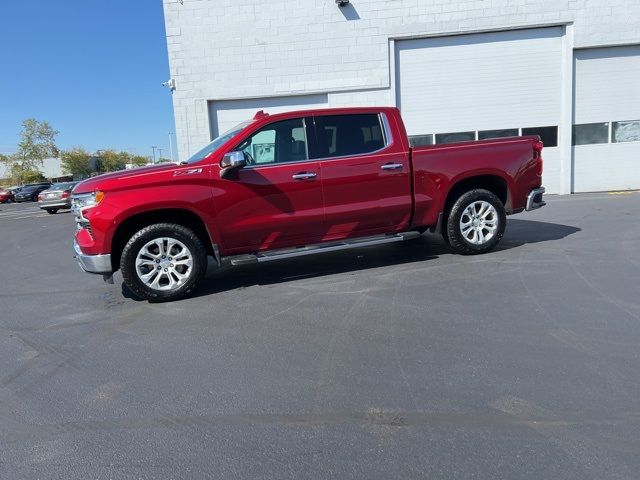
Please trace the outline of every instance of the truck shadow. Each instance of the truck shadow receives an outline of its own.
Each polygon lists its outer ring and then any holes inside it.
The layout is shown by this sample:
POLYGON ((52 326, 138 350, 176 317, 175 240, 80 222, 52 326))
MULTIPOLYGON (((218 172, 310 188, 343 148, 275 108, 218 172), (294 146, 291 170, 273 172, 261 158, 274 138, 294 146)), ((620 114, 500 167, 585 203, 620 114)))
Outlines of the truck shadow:
MULTIPOLYGON (((426 233, 417 239, 393 244, 365 247, 355 249, 263 263, 234 267, 210 268, 204 283, 190 296, 193 298, 258 285, 269 285, 298 280, 358 271, 432 260, 448 255, 454 255, 448 249, 440 235, 426 233)), ((500 252, 515 249, 523 245, 562 239, 582 230, 576 227, 545 222, 514 219, 508 219, 506 234, 494 252, 500 252)), ((123 295, 128 298, 136 299, 128 289, 122 284, 123 295)))

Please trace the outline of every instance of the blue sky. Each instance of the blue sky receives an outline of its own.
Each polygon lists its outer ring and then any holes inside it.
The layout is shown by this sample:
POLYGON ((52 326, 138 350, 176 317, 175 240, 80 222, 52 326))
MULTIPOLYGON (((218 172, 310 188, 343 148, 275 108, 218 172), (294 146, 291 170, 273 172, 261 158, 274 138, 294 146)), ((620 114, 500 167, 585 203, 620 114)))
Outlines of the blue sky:
POLYGON ((161 84, 169 78, 162 0, 15 0, 3 2, 0 20, 0 153, 10 153, 15 150, 22 120, 32 117, 50 122, 59 132, 58 145, 62 150, 77 145, 92 151, 108 148, 122 149, 145 155, 151 155, 151 144, 163 149, 162 155, 168 157, 168 132, 174 131, 171 95, 161 84))

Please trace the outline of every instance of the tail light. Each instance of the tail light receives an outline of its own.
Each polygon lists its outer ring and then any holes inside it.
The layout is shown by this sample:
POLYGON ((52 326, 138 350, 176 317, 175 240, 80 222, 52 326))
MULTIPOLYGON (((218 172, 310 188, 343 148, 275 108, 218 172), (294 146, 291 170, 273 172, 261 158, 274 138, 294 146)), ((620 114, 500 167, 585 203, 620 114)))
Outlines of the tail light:
POLYGON ((38 201, 42 201, 44 199, 44 195, 41 193, 39 194, 38 195, 38 201))
POLYGON ((543 173, 543 160, 542 156, 543 142, 541 141, 537 141, 533 144, 534 156, 533 158, 536 160, 536 174, 541 177, 543 173))
POLYGON ((64 191, 61 196, 63 198, 69 198, 70 196, 70 191, 64 191))

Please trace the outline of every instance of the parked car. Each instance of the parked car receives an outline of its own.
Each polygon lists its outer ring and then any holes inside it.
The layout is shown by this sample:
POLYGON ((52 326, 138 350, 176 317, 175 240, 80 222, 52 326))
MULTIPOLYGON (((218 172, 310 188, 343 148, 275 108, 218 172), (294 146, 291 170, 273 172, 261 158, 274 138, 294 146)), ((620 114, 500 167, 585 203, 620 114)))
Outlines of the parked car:
POLYGON ((16 202, 37 201, 39 193, 47 189, 51 186, 51 183, 41 183, 39 184, 29 184, 22 187, 20 189, 14 196, 16 202))
POLYGON ((0 188, 0 203, 10 203, 15 201, 15 198, 13 193, 10 189, 0 188))
POLYGON ((170 164, 102 175, 79 183, 73 191, 73 207, 78 225, 74 243, 75 256, 85 271, 109 276, 120 268, 126 286, 138 296, 151 300, 173 300, 187 295, 204 278, 208 254, 220 265, 261 262, 414 238, 428 229, 441 233, 453 253, 478 254, 492 250, 503 236, 507 215, 544 206, 542 185, 542 144, 538 136, 528 136, 411 147, 398 108, 351 108, 315 110, 269 115, 262 112, 219 137, 180 165, 170 164))
POLYGON ((78 182, 65 182, 53 184, 46 190, 39 193, 38 198, 39 208, 45 210, 50 214, 54 214, 61 209, 71 209, 71 192, 72 190, 78 182))

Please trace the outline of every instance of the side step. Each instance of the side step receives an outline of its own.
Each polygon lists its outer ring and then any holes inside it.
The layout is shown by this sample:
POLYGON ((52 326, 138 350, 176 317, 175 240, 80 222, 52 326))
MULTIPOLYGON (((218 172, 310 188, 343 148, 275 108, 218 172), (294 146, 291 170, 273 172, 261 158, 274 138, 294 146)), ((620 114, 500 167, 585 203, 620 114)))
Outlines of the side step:
POLYGON ((231 263, 231 265, 241 265, 266 262, 276 260, 343 250, 360 247, 391 243, 403 241, 419 237, 421 233, 414 231, 382 236, 365 237, 335 242, 330 242, 289 249, 276 250, 255 254, 251 254, 234 256, 223 259, 231 263))

